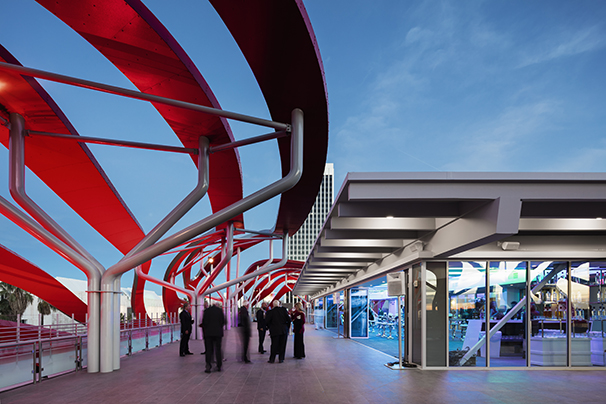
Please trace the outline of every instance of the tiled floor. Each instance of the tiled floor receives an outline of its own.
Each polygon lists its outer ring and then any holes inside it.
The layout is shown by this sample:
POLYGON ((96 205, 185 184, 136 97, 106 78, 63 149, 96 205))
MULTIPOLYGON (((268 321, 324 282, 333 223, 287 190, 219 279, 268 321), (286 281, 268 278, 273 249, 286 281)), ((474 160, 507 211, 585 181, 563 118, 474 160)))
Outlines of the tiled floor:
MULTIPOLYGON (((191 341, 190 346, 195 355, 178 357, 178 344, 174 343, 121 360, 121 370, 106 374, 73 373, 9 391, 0 393, 0 403, 46 403, 130 403, 311 403, 503 403, 606 403, 606 371, 547 371, 539 370, 501 371, 453 370, 449 371, 391 370, 383 365, 394 358, 350 340, 336 339, 331 331, 306 330, 305 342, 307 358, 302 360, 292 358, 292 339, 289 340, 285 363, 267 364, 267 355, 251 353, 252 365, 237 361, 237 335, 232 330, 226 341, 226 360, 221 373, 205 374, 201 341, 191 341)), ((257 347, 253 338, 251 347, 257 347)))

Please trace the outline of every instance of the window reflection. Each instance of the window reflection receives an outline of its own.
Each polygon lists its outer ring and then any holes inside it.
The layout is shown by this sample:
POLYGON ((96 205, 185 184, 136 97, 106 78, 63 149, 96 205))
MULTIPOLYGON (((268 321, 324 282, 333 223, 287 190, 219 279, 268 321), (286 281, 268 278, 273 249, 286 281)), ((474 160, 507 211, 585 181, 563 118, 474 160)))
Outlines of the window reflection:
MULTIPOLYGON (((576 313, 579 320, 587 320, 589 325, 588 337, 590 340, 590 358, 592 366, 605 366, 606 350, 605 336, 606 314, 606 262, 590 262, 588 270, 588 281, 586 282, 589 289, 587 310, 581 309, 581 313, 576 313)), ((577 276, 577 272, 573 270, 573 281, 577 276)), ((581 276, 578 276, 578 282, 584 284, 581 276)), ((578 268, 574 264, 573 268, 578 268)))
MULTIPOLYGON (((490 283, 490 321, 489 325, 491 334, 490 343, 490 367, 515 367, 526 366, 525 341, 525 328, 524 315, 526 307, 526 272, 527 262, 509 261, 499 261, 489 263, 490 283)), ((482 357, 486 358, 485 347, 480 352, 482 357)), ((487 325, 482 325, 484 331, 487 325)))
MULTIPOLYGON (((410 294, 405 298, 409 305, 408 312, 403 311, 402 340, 407 360, 420 364, 423 344, 426 350, 425 366, 443 366, 447 357, 446 366, 503 367, 579 367, 606 366, 606 262, 530 261, 442 261, 427 262, 424 277, 420 265, 411 268, 410 294), (421 278, 425 281, 425 305, 421 306, 421 278), (426 330, 423 340, 421 330, 426 330)), ((385 277, 380 277, 363 286, 368 288, 368 338, 362 342, 397 358, 398 348, 397 299, 387 295, 385 277)), ((332 294, 327 296, 327 307, 331 312, 333 328, 338 324, 339 306, 332 304, 332 294)), ((352 303, 353 319, 359 313, 352 303)), ((357 293, 354 288, 352 298, 357 293)))
MULTIPOLYGON (((356 340, 359 342, 390 355, 397 359, 399 353, 398 338, 402 336, 402 349, 404 350, 406 346, 406 341, 403 333, 398 332, 398 314, 397 297, 388 295, 387 290, 386 277, 382 276, 367 283, 362 286, 366 290, 368 305, 368 331, 367 338, 356 340)), ((354 298, 359 292, 355 289, 351 289, 352 303, 352 338, 354 335, 356 312, 354 309, 354 298)), ((403 318, 402 331, 405 326, 405 314, 403 308, 402 313, 403 318)), ((406 300, 403 297, 402 304, 406 300)))
POLYGON ((533 264, 533 270, 531 278, 531 307, 530 311, 531 321, 530 362, 531 366, 567 366, 567 332, 566 328, 568 283, 567 277, 568 269, 568 262, 543 263, 533 264))
POLYGON ((481 329, 486 310, 485 276, 486 272, 486 262, 449 262, 448 268, 449 290, 449 366, 485 366, 485 361, 478 361, 477 355, 479 347, 472 350, 480 340, 481 329))
POLYGON ((338 303, 335 302, 334 295, 328 295, 326 298, 326 305, 327 309, 326 314, 326 328, 331 329, 336 329, 338 323, 337 319, 338 313, 338 303))

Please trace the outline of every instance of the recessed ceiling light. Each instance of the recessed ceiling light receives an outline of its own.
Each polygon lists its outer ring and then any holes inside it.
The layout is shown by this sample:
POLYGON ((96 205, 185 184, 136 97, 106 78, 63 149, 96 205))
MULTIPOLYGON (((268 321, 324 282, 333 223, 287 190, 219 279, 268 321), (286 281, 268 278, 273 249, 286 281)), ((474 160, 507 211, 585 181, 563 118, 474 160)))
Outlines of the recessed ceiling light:
POLYGON ((602 217, 598 217, 595 219, 599 220, 602 220, 602 217))
POLYGON ((389 215, 390 216, 386 216, 387 219, 393 219, 393 216, 389 215))

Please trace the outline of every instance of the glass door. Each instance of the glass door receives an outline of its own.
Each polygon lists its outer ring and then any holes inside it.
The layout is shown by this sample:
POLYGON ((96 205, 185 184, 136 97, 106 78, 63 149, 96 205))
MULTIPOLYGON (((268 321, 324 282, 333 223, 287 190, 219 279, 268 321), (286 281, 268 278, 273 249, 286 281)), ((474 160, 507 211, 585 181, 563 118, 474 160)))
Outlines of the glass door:
POLYGON ((418 264, 413 266, 411 270, 410 277, 406 276, 410 281, 409 286, 408 301, 411 312, 410 318, 409 318, 407 335, 410 342, 409 350, 410 354, 410 362, 423 367, 423 335, 424 313, 423 309, 424 299, 423 291, 424 277, 422 265, 418 264))
POLYGON ((338 309, 339 303, 338 298, 339 294, 338 293, 334 294, 328 295, 326 297, 326 308, 325 325, 327 329, 337 330, 338 324, 338 309), (335 300, 335 295, 337 296, 335 300))
POLYGON ((350 338, 369 338, 369 297, 368 288, 358 287, 360 288, 352 288, 349 295, 350 303, 349 301, 350 313, 350 338))

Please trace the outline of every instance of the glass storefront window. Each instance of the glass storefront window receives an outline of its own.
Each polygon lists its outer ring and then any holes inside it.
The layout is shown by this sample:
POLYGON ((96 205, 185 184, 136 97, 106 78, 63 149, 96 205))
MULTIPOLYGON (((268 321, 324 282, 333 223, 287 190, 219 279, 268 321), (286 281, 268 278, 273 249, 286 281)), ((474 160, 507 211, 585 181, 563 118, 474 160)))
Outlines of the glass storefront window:
POLYGON ((338 301, 335 303, 334 295, 331 294, 326 297, 326 329, 336 329, 338 324, 337 318, 338 314, 338 301))
POLYGON ((606 262, 589 262, 587 263, 573 263, 572 268, 573 295, 572 296, 573 307, 575 308, 575 316, 572 320, 577 320, 573 326, 573 330, 575 337, 582 335, 586 320, 588 324, 588 335, 590 347, 590 358, 591 366, 606 367, 606 262), (586 297, 589 302, 585 305, 586 297), (579 289, 575 295, 575 288, 579 289), (575 287, 575 283, 580 284, 575 287))
POLYGON ((337 329, 338 335, 343 336, 347 335, 347 331, 345 327, 345 319, 347 315, 345 311, 345 307, 344 303, 345 297, 345 293, 342 291, 338 293, 337 308, 338 315, 337 318, 337 329))
MULTIPOLYGON (((531 323, 530 360, 531 366, 567 366, 567 352, 568 346, 566 325, 568 286, 568 262, 531 262, 531 290, 530 315, 531 323)), ((523 318, 526 319, 526 311, 523 318)))
POLYGON ((313 316, 313 321, 316 328, 317 329, 323 329, 324 327, 324 302, 325 298, 321 298, 315 300, 313 316))
MULTIPOLYGON (((367 338, 358 340, 359 342, 390 355, 397 359, 398 353, 398 319, 397 298, 393 296, 387 296, 387 290, 386 277, 384 276, 363 284, 359 289, 366 289, 368 294, 368 333, 367 338)), ((355 288, 351 289, 352 303, 352 337, 354 332, 355 322, 354 324, 355 312, 353 298, 357 293, 355 288)), ((403 350, 405 346, 404 339, 401 346, 403 350)))
MULTIPOLYGON (((526 305, 526 262, 510 261, 489 262, 489 305, 490 316, 489 327, 491 335, 489 347, 490 354, 489 367, 526 367, 526 362, 524 350, 525 332, 525 324, 522 318, 526 305)), ((480 351, 482 357, 487 358, 486 347, 480 351)), ((482 329, 486 330, 486 323, 482 329)))
POLYGON ((449 366, 486 366, 485 359, 476 356, 479 349, 474 352, 469 352, 480 339, 480 335, 485 317, 486 305, 486 277, 486 262, 448 262, 449 328, 448 332, 449 340, 449 366))
POLYGON ((571 349, 572 348, 571 366, 592 366, 591 355, 591 342, 589 333, 590 327, 589 319, 590 313, 590 262, 572 262, 571 267, 570 302, 571 349))
MULTIPOLYGON (((361 342, 398 358, 398 335, 402 334, 404 360, 430 367, 450 366, 501 367, 602 367, 606 366, 606 262, 530 261, 497 261, 433 262, 429 261, 405 270, 410 276, 409 292, 402 302, 407 304, 408 310, 404 310, 402 329, 397 326, 398 310, 396 297, 388 296, 384 277, 348 291, 351 302, 351 337, 363 336, 366 328, 363 324, 364 298, 368 303, 368 335, 361 342), (493 334, 488 345, 486 332, 493 334)), ((333 329, 341 324, 341 293, 327 296, 327 308, 333 307, 333 329), (337 304, 331 303, 335 296, 340 296, 337 304)))

